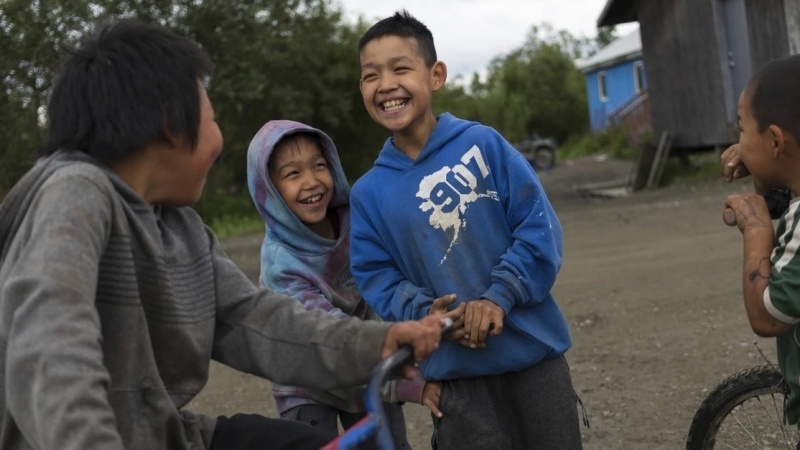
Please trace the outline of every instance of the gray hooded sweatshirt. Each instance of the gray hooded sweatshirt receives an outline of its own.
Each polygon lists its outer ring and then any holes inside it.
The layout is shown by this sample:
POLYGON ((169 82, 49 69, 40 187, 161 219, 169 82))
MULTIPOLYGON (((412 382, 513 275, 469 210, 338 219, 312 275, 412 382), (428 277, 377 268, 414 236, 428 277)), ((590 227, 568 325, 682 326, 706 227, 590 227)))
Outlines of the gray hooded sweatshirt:
POLYGON ((377 362, 388 324, 328 317, 324 312, 306 312, 296 300, 254 286, 225 254, 216 238, 192 209, 149 205, 111 171, 81 152, 61 151, 41 161, 14 187, 0 207, 0 413, 0 449, 205 449, 211 441, 215 419, 181 410, 206 384, 211 358, 234 368, 279 382, 326 390, 364 383, 377 362))

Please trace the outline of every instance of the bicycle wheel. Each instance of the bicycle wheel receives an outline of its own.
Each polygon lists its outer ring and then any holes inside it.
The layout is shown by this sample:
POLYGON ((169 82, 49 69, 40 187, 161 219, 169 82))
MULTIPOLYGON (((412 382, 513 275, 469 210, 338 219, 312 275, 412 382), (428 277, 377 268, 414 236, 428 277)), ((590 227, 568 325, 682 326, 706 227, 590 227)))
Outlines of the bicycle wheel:
POLYGON ((740 449, 788 449, 795 450, 799 439, 797 427, 784 424, 784 404, 788 389, 781 373, 770 366, 759 366, 744 370, 725 379, 704 400, 693 418, 687 440, 686 450, 740 449))

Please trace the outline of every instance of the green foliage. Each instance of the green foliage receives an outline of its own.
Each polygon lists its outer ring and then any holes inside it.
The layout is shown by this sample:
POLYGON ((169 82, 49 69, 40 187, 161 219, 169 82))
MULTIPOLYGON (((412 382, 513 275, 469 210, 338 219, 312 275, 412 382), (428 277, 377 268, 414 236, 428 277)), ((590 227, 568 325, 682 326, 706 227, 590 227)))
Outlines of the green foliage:
POLYGON ((608 45, 618 38, 615 26, 609 26, 607 27, 602 27, 598 29, 598 33, 595 42, 598 50, 608 45))
MULTIPOLYGON (((720 164, 719 153, 713 149, 707 149, 704 151, 700 150, 687 153, 676 153, 671 154, 666 163, 660 184, 665 185, 676 183, 689 183, 717 179, 722 177, 722 169, 720 164)), ((749 179, 745 182, 752 183, 749 179)))
POLYGON ((240 188, 234 187, 226 189, 218 187, 205 189, 201 201, 195 205, 196 211, 205 218, 210 227, 216 232, 219 237, 246 232, 251 232, 264 229, 264 221, 256 210, 246 187, 240 188))
POLYGON ((254 217, 250 216, 245 217, 237 216, 230 217, 228 216, 215 216, 210 220, 209 225, 214 231, 218 238, 222 239, 231 236, 249 233, 254 233, 259 231, 264 232, 264 221, 258 216, 254 217))
POLYGON ((575 38, 565 31, 555 32, 549 26, 533 27, 524 46, 496 59, 491 64, 487 81, 479 90, 483 92, 480 114, 480 121, 496 128, 510 141, 517 142, 536 132, 543 136, 553 137, 559 142, 564 142, 568 137, 585 131, 588 123, 588 111, 584 76, 575 67, 573 61, 587 44, 582 40, 575 38))
POLYGON ((629 147, 623 134, 612 130, 604 130, 597 133, 588 133, 572 137, 559 147, 558 151, 560 159, 567 159, 585 156, 594 155, 605 154, 614 159, 632 159, 635 155, 635 151, 629 147))
POLYGON ((463 84, 463 80, 459 78, 444 85, 442 89, 434 96, 433 106, 434 114, 438 115, 442 112, 449 112, 457 117, 468 120, 480 120, 480 100, 474 96, 468 94, 463 84))

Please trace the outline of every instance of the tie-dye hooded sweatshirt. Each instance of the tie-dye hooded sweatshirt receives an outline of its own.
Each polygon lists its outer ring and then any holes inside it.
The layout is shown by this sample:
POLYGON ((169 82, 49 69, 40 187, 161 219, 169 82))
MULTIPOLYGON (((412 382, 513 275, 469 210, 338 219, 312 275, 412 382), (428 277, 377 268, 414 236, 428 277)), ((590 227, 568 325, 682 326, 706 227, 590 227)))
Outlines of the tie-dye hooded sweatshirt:
MULTIPOLYGON (((362 298, 356 287, 349 265, 350 251, 350 232, 349 186, 332 140, 321 131, 298 122, 279 120, 266 123, 252 140, 248 150, 248 188, 258 211, 265 222, 266 232, 261 249, 260 283, 278 292, 292 296, 303 304, 307 310, 321 309, 336 317, 354 316, 363 319, 380 320, 362 298), (335 240, 323 238, 306 227, 291 211, 269 178, 268 169, 269 158, 278 142, 286 136, 300 132, 313 134, 318 137, 323 154, 328 163, 334 183, 334 193, 329 208, 335 211, 339 221, 339 237, 335 240)), ((325 392, 302 387, 281 385, 273 383, 272 387, 279 414, 302 404, 319 403, 350 412, 363 412, 363 386, 325 392)), ((418 382, 413 386, 397 386, 398 390, 405 389, 419 391, 407 394, 393 391, 391 399, 411 400, 422 393, 418 382)))

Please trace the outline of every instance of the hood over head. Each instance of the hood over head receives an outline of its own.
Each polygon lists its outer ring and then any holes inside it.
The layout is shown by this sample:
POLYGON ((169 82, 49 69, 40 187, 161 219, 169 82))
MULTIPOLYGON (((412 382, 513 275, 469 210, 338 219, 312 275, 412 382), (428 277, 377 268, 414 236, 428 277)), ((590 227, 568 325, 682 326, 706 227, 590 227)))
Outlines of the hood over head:
POLYGON ((259 213, 265 221, 268 237, 303 249, 305 242, 312 244, 312 248, 321 244, 331 242, 308 229, 289 208, 270 179, 268 168, 269 159, 278 143, 287 136, 298 133, 309 133, 317 136, 324 156, 328 163, 334 183, 334 190, 329 209, 336 209, 349 206, 350 188, 333 142, 330 137, 320 130, 298 122, 287 120, 274 120, 266 123, 256 134, 249 145, 247 159, 247 178, 249 191, 259 213))

